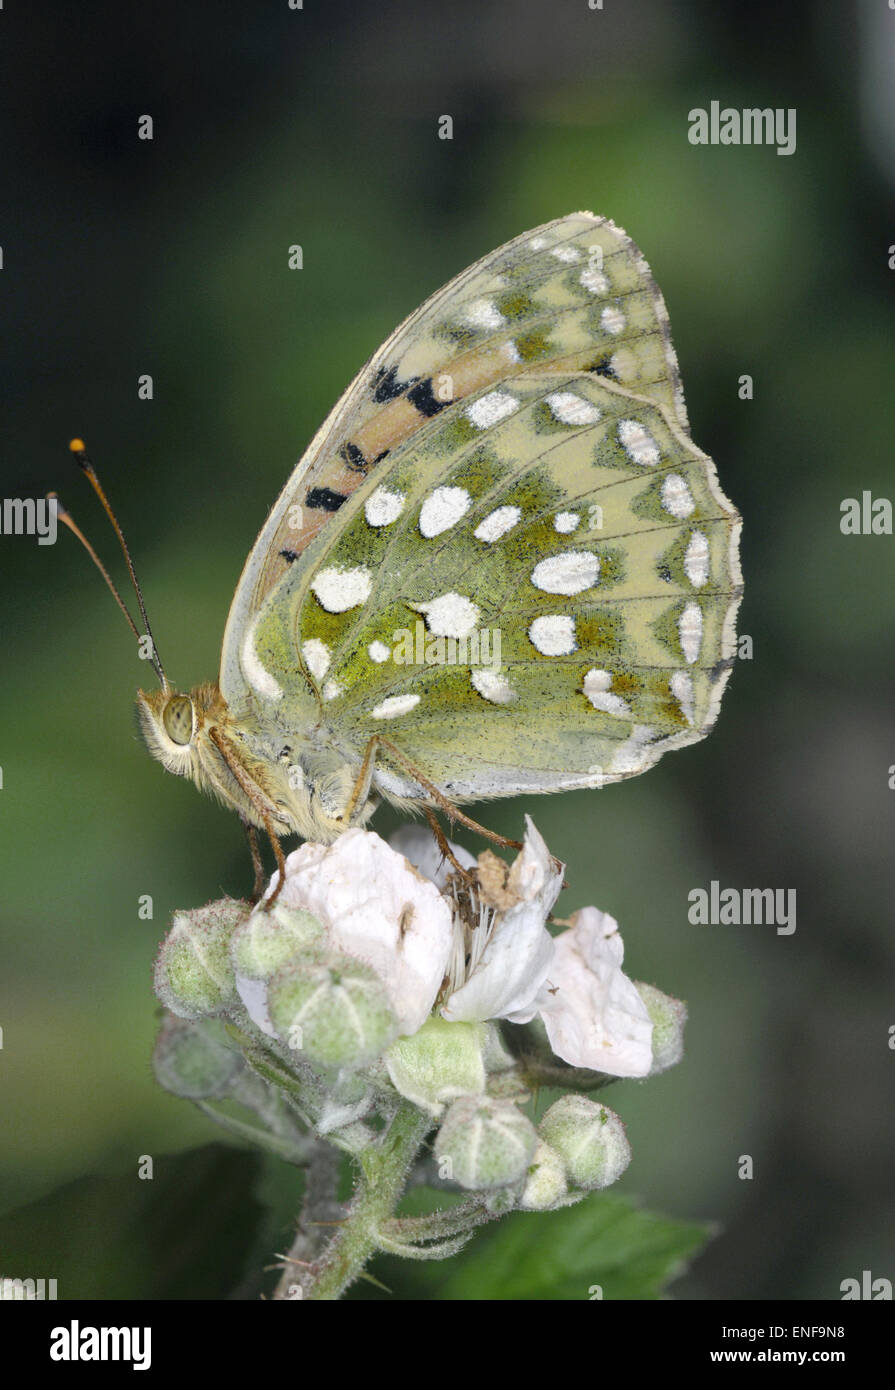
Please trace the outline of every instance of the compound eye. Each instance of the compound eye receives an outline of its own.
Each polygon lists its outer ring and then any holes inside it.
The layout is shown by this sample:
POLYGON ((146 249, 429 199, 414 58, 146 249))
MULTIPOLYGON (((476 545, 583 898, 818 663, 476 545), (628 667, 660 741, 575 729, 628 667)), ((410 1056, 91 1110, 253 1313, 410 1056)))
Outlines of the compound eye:
POLYGON ((179 745, 189 744, 193 731, 193 711, 190 697, 183 695, 176 695, 169 700, 165 707, 163 715, 163 721, 166 732, 173 742, 179 745))

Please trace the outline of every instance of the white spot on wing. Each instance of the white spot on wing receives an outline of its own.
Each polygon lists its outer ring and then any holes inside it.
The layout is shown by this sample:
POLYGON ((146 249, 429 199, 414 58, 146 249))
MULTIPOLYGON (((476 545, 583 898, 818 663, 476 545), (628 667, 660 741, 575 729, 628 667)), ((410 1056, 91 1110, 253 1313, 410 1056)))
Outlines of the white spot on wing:
POLYGON ((496 390, 487 393, 469 404, 465 412, 467 417, 477 429, 488 429, 514 413, 519 408, 519 401, 507 391, 496 390))
POLYGON ((546 399, 552 413, 561 423, 573 426, 589 425, 597 422, 602 414, 597 406, 570 391, 561 391, 549 394, 546 399))
POLYGON ((691 537, 684 558, 684 567, 687 577, 696 589, 703 586, 709 577, 710 559, 709 543, 703 532, 696 530, 691 537))
POLYGON ((684 671, 677 671, 672 674, 670 681, 670 690, 680 705, 682 711, 689 724, 693 725, 695 720, 694 701, 694 687, 691 675, 684 671))
POLYGON ((471 673, 471 680, 474 687, 481 696, 492 704, 507 704, 515 700, 515 693, 504 676, 499 673, 483 668, 474 668, 471 673))
POLYGON ((372 578, 370 572, 364 566, 345 569, 334 566, 320 571, 312 582, 310 587, 326 611, 337 613, 347 611, 364 603, 369 595, 372 587, 372 578))
POLYGON ((403 715, 411 711, 420 701, 420 694, 404 694, 387 698, 371 710, 371 717, 377 719, 389 719, 403 715))
POLYGON ((343 693, 343 687, 338 681, 330 680, 323 685, 322 692, 324 700, 329 701, 336 699, 343 693))
POLYGON ((497 329, 506 321, 492 300, 482 298, 471 303, 465 310, 463 314, 463 319, 466 324, 475 328, 484 329, 497 329))
POLYGON ((639 771, 644 765, 644 748, 649 742, 655 732, 652 726, 640 725, 635 725, 630 736, 617 750, 610 765, 610 771, 614 772, 631 773, 639 771))
POLYGON ((695 663, 700 653, 703 631, 703 615, 700 606, 694 602, 690 602, 685 607, 680 617, 678 627, 681 646, 686 661, 691 665, 695 663))
POLYGON ((600 320, 603 328, 606 332, 612 335, 617 335, 624 329, 626 321, 623 312, 614 306, 608 306, 602 311, 600 320))
POLYGON ((486 516, 475 530, 474 534, 475 538, 483 542, 492 543, 502 537, 517 524, 521 517, 521 510, 518 506, 506 505, 498 508, 486 516))
POLYGON ((569 655, 576 650, 575 622, 571 615, 543 615, 533 620, 528 631, 529 638, 535 647, 541 654, 549 656, 569 655))
POLYGON ((537 588, 549 593, 568 595, 573 595, 591 588, 598 580, 601 565, 597 556, 589 552, 570 551, 549 557, 536 565, 531 576, 531 582, 537 588))
POLYGON ((471 496, 465 489, 456 487, 438 487, 425 500, 422 506, 419 521, 420 532, 426 538, 431 538, 454 526, 465 514, 471 505, 471 496))
POLYGON ((690 515, 696 506, 687 482, 678 474, 671 473, 664 479, 661 489, 661 500, 663 508, 671 515, 677 519, 683 519, 690 515))
POLYGON ((564 263, 569 264, 575 263, 581 259, 581 252, 573 246, 567 245, 562 245, 553 249, 551 253, 556 259, 564 263))
POLYGON ((588 266, 581 274, 579 278, 580 284, 592 294, 602 294, 607 292, 609 287, 607 278, 603 272, 588 266))
POLYGON ((283 691, 276 679, 263 667, 255 648, 255 634, 260 615, 257 615, 247 631, 242 648, 242 665, 248 683, 257 693, 270 700, 282 699, 283 691))
POLYGON ((583 692, 595 709, 617 716, 630 716, 630 707, 624 699, 609 692, 613 678, 609 671, 601 669, 591 669, 586 674, 583 681, 583 692))
POLYGON ((561 512, 555 517, 554 524, 554 529, 561 534, 568 534, 574 532, 580 522, 580 514, 573 512, 561 512))
POLYGON ((368 653, 372 660, 377 663, 383 663, 388 660, 391 654, 390 648, 383 641, 375 640, 368 645, 368 653))
POLYGON ((476 604, 467 597, 451 592, 445 594, 430 602, 412 605, 425 615, 428 629, 435 635, 463 638, 473 631, 479 621, 480 611, 476 604))
POLYGON ((401 515, 406 499, 403 493, 379 485, 366 501, 364 509, 367 522, 374 527, 382 527, 392 523, 401 515))
POLYGON ((642 467, 654 466, 659 462, 660 451, 653 437, 643 425, 632 419, 622 419, 619 423, 617 431, 618 439, 633 462, 642 467))
POLYGON ((302 644, 301 653, 307 668, 317 681, 321 680, 325 674, 330 664, 331 654, 329 647, 320 639, 312 638, 307 640, 302 644))

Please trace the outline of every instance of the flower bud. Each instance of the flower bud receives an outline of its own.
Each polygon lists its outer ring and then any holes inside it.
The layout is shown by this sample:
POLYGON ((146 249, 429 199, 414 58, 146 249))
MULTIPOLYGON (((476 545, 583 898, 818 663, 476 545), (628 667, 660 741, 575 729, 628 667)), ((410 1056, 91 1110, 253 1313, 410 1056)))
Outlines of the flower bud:
POLYGON ((414 1035, 399 1038, 393 1043, 386 1057, 388 1073, 393 1084, 403 1096, 434 1115, 440 1114, 446 1102, 462 1095, 482 1093, 485 1083, 484 1049, 486 1041, 486 1026, 480 1023, 451 1023, 434 1014, 414 1035))
POLYGON ((534 1154, 538 1135, 527 1118, 514 1104, 484 1096, 462 1096, 452 1103, 436 1138, 434 1148, 441 1176, 471 1190, 490 1190, 508 1187, 522 1181, 534 1154))
POLYGON ((325 933, 322 923, 310 913, 302 909, 290 908, 278 903, 269 911, 257 910, 234 932, 231 942, 231 962, 237 975, 255 979, 267 979, 297 952, 317 948, 322 945, 325 933))
POLYGON ((635 986, 646 1008, 653 1026, 652 1042, 653 1060, 650 1075, 658 1074, 679 1062, 683 1055, 683 1036, 687 1015, 687 1007, 685 1003, 661 992, 653 986, 642 982, 635 982, 635 986))
POLYGON ((556 1150, 564 1162, 568 1176, 575 1186, 588 1189, 606 1188, 619 1178, 630 1162, 631 1152, 622 1121, 614 1112, 582 1095, 569 1094, 562 1097, 548 1109, 539 1127, 539 1133, 544 1142, 556 1150))
POLYGON ((515 1059, 504 1043, 499 1026, 495 1023, 488 1023, 487 1027, 483 1057, 486 1071, 490 1074, 499 1074, 512 1069, 515 1065, 515 1059))
POLYGON ((397 1022, 381 980, 368 965, 351 957, 333 953, 315 960, 309 957, 291 960, 274 975, 268 988, 268 1007, 271 1020, 279 1037, 304 1058, 314 1064, 328 1068, 361 1067, 375 1060, 387 1047, 397 1033, 397 1022))
POLYGON ((186 1021, 168 1014, 163 1024, 157 1040, 152 1059, 153 1069, 157 1080, 169 1092, 190 1100, 219 1098, 227 1094, 244 1064, 238 1049, 228 1038, 223 1025, 217 1020, 186 1021))
POLYGON ((245 918, 248 908, 244 902, 225 899, 199 909, 175 912, 171 928, 161 943, 155 966, 155 990, 162 1002, 179 1017, 193 1019, 222 1012, 235 996, 235 981, 229 958, 230 939, 235 929, 245 918))
POLYGON ((319 1134, 328 1134, 354 1124, 368 1113, 374 1102, 375 1094, 368 1082, 366 1073, 350 1072, 343 1071, 322 1093, 322 1103, 314 1118, 315 1128, 319 1134))
POLYGON ((525 1210, 536 1211, 548 1210, 558 1204, 567 1194, 567 1182, 565 1166, 560 1154, 539 1140, 529 1168, 519 1206, 525 1210))

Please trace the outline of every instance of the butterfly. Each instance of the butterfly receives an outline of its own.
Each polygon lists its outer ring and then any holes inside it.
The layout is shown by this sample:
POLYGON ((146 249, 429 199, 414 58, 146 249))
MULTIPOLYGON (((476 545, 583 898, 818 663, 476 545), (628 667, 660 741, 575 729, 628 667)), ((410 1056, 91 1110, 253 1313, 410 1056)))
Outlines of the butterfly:
POLYGON ((738 552, 740 517, 719 486, 714 464, 692 442, 665 304, 639 248, 612 221, 577 212, 521 235, 464 270, 406 319, 363 368, 324 422, 284 488, 246 561, 226 624, 219 681, 177 692, 157 664, 162 688, 138 693, 138 713, 148 750, 169 771, 189 778, 271 837, 282 868, 279 838, 291 834, 329 844, 350 825, 363 825, 383 798, 402 807, 447 808, 463 821, 458 805, 484 799, 604 785, 642 773, 666 751, 700 740, 713 725, 735 653, 735 617, 742 591, 738 552))

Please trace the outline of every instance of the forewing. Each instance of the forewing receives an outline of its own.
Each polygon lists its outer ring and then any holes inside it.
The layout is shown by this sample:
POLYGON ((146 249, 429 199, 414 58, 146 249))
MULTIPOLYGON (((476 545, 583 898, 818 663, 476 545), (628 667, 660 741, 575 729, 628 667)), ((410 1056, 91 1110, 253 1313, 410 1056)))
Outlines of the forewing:
POLYGON ((322 426, 286 484, 248 558, 231 607, 222 653, 221 690, 233 705, 250 689, 240 663, 248 628, 268 596, 315 538, 334 526, 349 498, 373 477, 385 475, 397 450, 405 458, 407 447, 440 416, 498 382, 535 371, 582 370, 663 404, 684 430, 687 419, 664 303, 641 252, 625 233, 608 220, 579 212, 530 231, 490 253, 438 291, 408 318, 367 363, 322 426))

